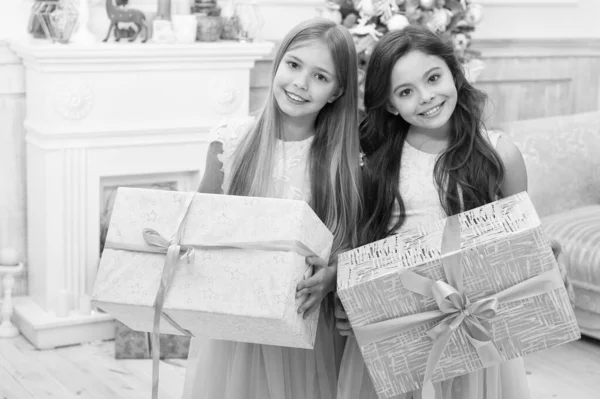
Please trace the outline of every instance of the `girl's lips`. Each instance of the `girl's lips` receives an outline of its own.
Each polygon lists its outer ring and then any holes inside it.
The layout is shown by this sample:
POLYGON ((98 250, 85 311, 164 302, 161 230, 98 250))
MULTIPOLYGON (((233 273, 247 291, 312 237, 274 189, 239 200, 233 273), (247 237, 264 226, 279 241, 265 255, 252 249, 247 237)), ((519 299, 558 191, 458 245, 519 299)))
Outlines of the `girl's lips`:
POLYGON ((294 93, 289 92, 285 90, 284 91, 285 93, 288 98, 295 102, 302 103, 307 102, 309 101, 303 98, 304 97, 299 96, 294 93))
POLYGON ((441 109, 445 103, 445 101, 441 103, 426 110, 426 111, 419 113, 420 117, 421 116, 429 117, 438 114, 441 109))

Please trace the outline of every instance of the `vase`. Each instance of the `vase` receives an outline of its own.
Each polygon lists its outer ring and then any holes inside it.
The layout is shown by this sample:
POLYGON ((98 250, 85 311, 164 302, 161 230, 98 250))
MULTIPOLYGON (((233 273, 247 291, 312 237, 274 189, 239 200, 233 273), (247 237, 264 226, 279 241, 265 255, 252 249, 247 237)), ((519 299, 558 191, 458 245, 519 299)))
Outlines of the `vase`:
POLYGON ((221 17, 217 16, 199 15, 197 17, 198 22, 197 33, 197 40, 205 42, 216 41, 220 39, 223 28, 223 23, 221 17))
POLYGON ((50 40, 55 43, 68 43, 70 39, 78 20, 78 12, 72 0, 44 0, 33 3, 29 26, 29 30, 33 37, 38 38, 45 38, 50 40))

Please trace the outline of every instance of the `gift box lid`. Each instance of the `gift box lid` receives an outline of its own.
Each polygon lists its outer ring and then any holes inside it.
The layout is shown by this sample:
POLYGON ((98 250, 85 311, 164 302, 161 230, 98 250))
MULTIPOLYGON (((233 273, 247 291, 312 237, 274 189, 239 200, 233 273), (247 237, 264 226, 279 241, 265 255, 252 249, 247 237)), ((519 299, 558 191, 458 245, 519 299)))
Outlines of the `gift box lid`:
POLYGON ((261 245, 268 243, 270 248, 278 245, 285 249, 291 245, 302 255, 313 253, 327 260, 333 240, 332 234, 306 202, 298 200, 263 198, 181 192, 122 187, 118 190, 106 240, 106 247, 121 247, 113 243, 126 243, 132 250, 136 247, 143 248, 147 246, 142 233, 144 229, 153 229, 161 236, 168 240, 177 235, 179 225, 182 224, 180 244, 203 247, 225 248, 230 247, 260 249, 261 245))
POLYGON ((442 244, 447 218, 424 224, 416 228, 340 254, 338 264, 338 274, 337 287, 339 291, 398 272, 399 268, 409 268, 439 261, 441 257, 451 256, 453 252, 462 251, 506 239, 541 227, 541 222, 527 193, 523 192, 457 215, 460 226, 460 234, 456 239, 460 240, 456 250, 442 253, 442 244))

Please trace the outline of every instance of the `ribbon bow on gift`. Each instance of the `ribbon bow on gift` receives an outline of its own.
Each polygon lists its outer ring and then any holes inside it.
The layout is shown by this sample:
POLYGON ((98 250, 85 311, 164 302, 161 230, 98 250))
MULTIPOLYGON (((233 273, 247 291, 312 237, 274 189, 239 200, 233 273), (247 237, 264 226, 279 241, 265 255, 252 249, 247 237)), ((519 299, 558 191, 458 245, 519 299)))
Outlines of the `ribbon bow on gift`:
POLYGON ((404 268, 398 272, 403 288, 435 300, 439 309, 396 318, 354 328, 356 339, 361 347, 394 337, 403 332, 433 321, 442 317, 441 321, 426 333, 434 342, 429 354, 423 380, 423 398, 428 399, 434 396, 432 380, 434 372, 453 333, 461 330, 476 351, 484 368, 500 363, 503 359, 494 343, 490 321, 495 318, 497 309, 500 304, 522 300, 549 292, 564 286, 560 273, 557 267, 521 282, 491 296, 472 302, 464 295, 463 280, 463 252, 461 248, 460 223, 458 215, 447 218, 442 238, 441 261, 448 282, 431 280, 404 268))
POLYGON ((498 300, 493 297, 487 298, 471 303, 465 295, 460 293, 452 286, 442 281, 436 281, 432 287, 432 293, 441 312, 448 315, 444 320, 426 333, 434 342, 434 347, 431 352, 436 355, 429 359, 425 380, 429 380, 432 376, 434 367, 438 362, 440 357, 452 334, 459 328, 464 328, 466 337, 477 352, 485 367, 503 361, 492 340, 491 327, 489 321, 495 317, 498 304, 498 300))

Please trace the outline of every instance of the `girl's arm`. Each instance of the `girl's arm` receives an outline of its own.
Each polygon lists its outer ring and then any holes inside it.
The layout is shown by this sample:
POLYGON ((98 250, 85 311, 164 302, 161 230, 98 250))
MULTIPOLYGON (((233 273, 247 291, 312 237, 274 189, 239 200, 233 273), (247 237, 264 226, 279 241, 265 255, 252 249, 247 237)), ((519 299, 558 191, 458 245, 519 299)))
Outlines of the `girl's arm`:
POLYGON ((222 187, 224 176, 222 169, 222 162, 220 161, 218 156, 223 153, 223 148, 222 143, 215 141, 210 144, 207 154, 205 170, 198 192, 203 193, 222 194, 222 187))
MULTIPOLYGON (((505 179, 501 191, 503 198, 527 190, 527 173, 524 161, 521 153, 514 143, 502 136, 498 140, 496 148, 505 167, 505 179)), ((559 242, 555 240, 550 240, 550 244, 555 256, 560 271, 571 301, 573 304, 574 300, 573 288, 568 278, 567 269, 563 261, 559 257, 561 250, 561 246, 559 242)))
POLYGON ((527 173, 523 157, 520 151, 514 143, 504 136, 499 136, 496 149, 505 167, 505 179, 501 189, 502 197, 507 197, 527 190, 527 173))
POLYGON ((304 314, 304 319, 311 313, 318 308, 324 298, 331 292, 335 291, 337 272, 337 253, 330 257, 329 263, 316 256, 310 256, 306 258, 306 262, 314 267, 315 271, 312 276, 300 282, 297 286, 296 299, 303 298, 298 308, 298 314, 304 314))

